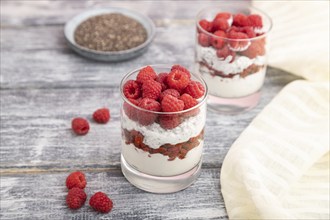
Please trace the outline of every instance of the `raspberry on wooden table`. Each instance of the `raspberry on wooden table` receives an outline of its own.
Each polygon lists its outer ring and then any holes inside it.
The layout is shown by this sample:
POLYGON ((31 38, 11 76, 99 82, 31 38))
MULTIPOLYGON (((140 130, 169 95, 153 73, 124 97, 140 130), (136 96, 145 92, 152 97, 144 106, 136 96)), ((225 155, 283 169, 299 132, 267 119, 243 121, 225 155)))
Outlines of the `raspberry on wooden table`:
POLYGON ((78 135, 84 135, 88 133, 89 129, 89 124, 87 120, 83 118, 79 117, 78 118, 74 118, 71 123, 72 130, 78 135))
POLYGON ((105 193, 101 192, 97 192, 90 198, 89 203, 92 208, 97 211, 103 213, 107 213, 111 211, 113 207, 113 203, 112 201, 105 193))
POLYGON ((83 189, 85 188, 87 183, 85 177, 84 173, 83 173, 79 171, 74 171, 76 172, 72 172, 66 179, 66 185, 68 189, 70 189, 76 187, 83 189))
POLYGON ((84 204, 87 198, 87 196, 83 189, 74 187, 76 188, 74 188, 70 189, 66 197, 66 202, 67 206, 71 209, 77 209, 81 208, 84 204))
POLYGON ((143 68, 142 68, 139 72, 137 76, 136 81, 142 83, 147 80, 155 80, 157 77, 157 75, 153 68, 151 66, 147 66, 143 68))
POLYGON ((95 122, 105 124, 103 123, 107 123, 110 119, 110 112, 108 108, 103 108, 96 110, 93 114, 93 118, 95 122))
POLYGON ((185 93, 189 94, 190 95, 194 98, 197 99, 203 96, 205 92, 205 89, 203 85, 199 82, 195 81, 191 81, 185 89, 185 93))
POLYGON ((126 98, 136 99, 140 97, 141 97, 141 89, 139 83, 138 83, 134 80, 129 80, 124 84, 123 88, 123 92, 126 98))

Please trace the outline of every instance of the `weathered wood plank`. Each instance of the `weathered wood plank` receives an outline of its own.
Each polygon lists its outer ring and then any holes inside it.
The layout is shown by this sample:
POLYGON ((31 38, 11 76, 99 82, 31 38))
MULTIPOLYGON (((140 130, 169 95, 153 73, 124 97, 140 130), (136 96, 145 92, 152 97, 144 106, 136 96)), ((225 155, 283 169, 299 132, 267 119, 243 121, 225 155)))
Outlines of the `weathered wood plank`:
MULTIPOLYGON (((76 167, 85 169, 92 168, 110 168, 119 166, 120 150, 120 119, 119 112, 120 98, 117 86, 104 88, 33 89, 7 90, 0 90, 1 98, 1 149, 0 154, 3 171, 15 169, 59 169, 76 167), (82 116, 90 119, 94 110, 105 105, 110 108, 112 118, 109 124, 101 125, 91 122, 91 128, 88 135, 79 137, 73 135, 70 129, 70 122, 73 117, 82 116)), ((278 93, 283 86, 297 77, 277 69, 269 68, 268 75, 260 103, 254 110, 235 116, 218 115, 214 113, 208 112, 204 156, 204 167, 220 167, 224 157, 233 142, 262 108, 278 93)))
POLYGON ((220 194, 219 169, 203 169, 200 177, 194 184, 185 190, 176 193, 163 195, 147 193, 136 188, 126 181, 119 170, 111 172, 87 172, 86 175, 88 183, 86 189, 88 200, 94 192, 102 191, 108 194, 113 200, 114 204, 113 212, 106 214, 98 214, 89 207, 88 202, 80 209, 76 211, 72 211, 67 208, 65 202, 65 198, 67 191, 64 184, 65 179, 69 172, 32 175, 13 175, 1 177, 1 209, 0 218, 3 219, 135 219, 228 219, 225 209, 223 200, 220 194))

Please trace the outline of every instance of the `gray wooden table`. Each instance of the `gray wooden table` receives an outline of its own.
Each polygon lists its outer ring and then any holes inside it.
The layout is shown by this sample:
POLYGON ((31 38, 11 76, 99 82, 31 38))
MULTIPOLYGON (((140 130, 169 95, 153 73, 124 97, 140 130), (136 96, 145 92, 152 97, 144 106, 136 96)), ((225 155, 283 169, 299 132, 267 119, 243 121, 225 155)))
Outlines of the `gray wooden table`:
POLYGON ((160 195, 147 193, 132 186, 123 176, 120 170, 120 145, 119 96, 118 87, 121 77, 130 70, 143 65, 162 63, 179 63, 189 67, 193 67, 194 51, 194 15, 203 7, 215 3, 202 1, 184 2, 123 2, 39 1, 1 1, 1 164, 1 207, 0 219, 227 219, 224 201, 221 195, 219 178, 221 165, 230 146, 251 121, 284 86, 297 78, 289 73, 270 67, 262 94, 260 104, 249 112, 235 116, 219 115, 209 112, 207 118, 204 158, 201 175, 195 184, 183 191, 177 193, 160 195), (147 53, 131 61, 116 63, 104 63, 87 60, 78 56, 67 47, 63 34, 63 24, 74 15, 88 8, 114 6, 135 9, 150 16, 157 25, 157 36, 147 53), (87 204, 78 211, 71 211, 66 207, 65 198, 67 191, 64 183, 68 174, 75 170, 82 170, 86 174, 88 182, 87 192, 89 196, 96 191, 105 191, 114 200, 114 210, 108 214, 96 214, 87 204), (90 118, 93 111, 105 105, 111 109, 111 122, 105 125, 91 124, 90 134, 78 138, 70 132, 70 122, 73 117, 80 116, 90 118))

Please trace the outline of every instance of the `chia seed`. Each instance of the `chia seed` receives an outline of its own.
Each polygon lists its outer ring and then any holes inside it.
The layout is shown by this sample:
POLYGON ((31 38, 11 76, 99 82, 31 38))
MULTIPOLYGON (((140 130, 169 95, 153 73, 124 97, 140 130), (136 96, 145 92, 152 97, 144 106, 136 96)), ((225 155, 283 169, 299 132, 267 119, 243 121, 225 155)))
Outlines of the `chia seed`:
POLYGON ((139 46, 147 40, 147 32, 143 25, 134 19, 118 13, 112 13, 110 14, 105 14, 92 17, 83 22, 79 25, 75 31, 74 36, 75 42, 79 45, 86 48, 99 51, 119 51, 126 50, 139 46))

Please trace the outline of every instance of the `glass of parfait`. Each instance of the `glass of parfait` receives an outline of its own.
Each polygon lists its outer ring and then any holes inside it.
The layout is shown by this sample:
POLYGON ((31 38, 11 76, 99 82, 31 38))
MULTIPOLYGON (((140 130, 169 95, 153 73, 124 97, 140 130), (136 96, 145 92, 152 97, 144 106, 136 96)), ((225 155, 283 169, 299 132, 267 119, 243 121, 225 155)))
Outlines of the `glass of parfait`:
POLYGON ((177 65, 153 65, 139 68, 126 74, 122 80, 120 85, 122 101, 121 114, 122 143, 121 160, 121 165, 122 171, 127 180, 134 185, 139 188, 149 192, 160 193, 167 193, 179 191, 191 185, 199 176, 201 167, 204 137, 204 130, 206 115, 206 105, 207 87, 203 79, 199 76, 191 73, 184 67, 177 65))
POLYGON ((208 101, 209 109, 217 112, 233 114, 242 112, 250 109, 258 104, 260 97, 260 92, 264 82, 266 73, 268 44, 267 37, 272 27, 272 21, 265 13, 255 8, 241 4, 223 4, 222 6, 205 8, 197 15, 196 22, 196 35, 195 58, 196 70, 203 78, 206 82, 209 88, 209 97, 208 101))

